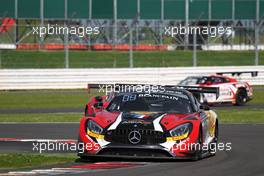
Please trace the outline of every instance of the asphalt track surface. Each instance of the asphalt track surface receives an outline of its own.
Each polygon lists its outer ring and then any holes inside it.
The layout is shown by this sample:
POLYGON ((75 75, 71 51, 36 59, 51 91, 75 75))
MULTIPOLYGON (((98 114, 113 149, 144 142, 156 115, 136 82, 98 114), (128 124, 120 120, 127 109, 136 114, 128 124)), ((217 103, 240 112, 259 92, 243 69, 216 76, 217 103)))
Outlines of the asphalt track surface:
MULTIPOLYGON (((81 113, 85 110, 82 108, 62 108, 46 109, 41 108, 37 109, 15 109, 9 110, 11 109, 6 110, 0 109, 0 114, 14 114, 25 113, 29 114, 42 113, 81 113)), ((243 106, 235 106, 228 104, 220 104, 212 107, 210 108, 213 109, 225 110, 240 109, 264 109, 264 104, 246 104, 243 106)))
MULTIPOLYGON (((188 161, 146 160, 142 160, 148 164, 141 166, 108 170, 99 170, 94 172, 84 173, 78 175, 87 175, 104 176, 108 175, 119 176, 139 176, 137 175, 151 176, 191 175, 198 176, 202 175, 227 176, 264 176, 264 156, 263 152, 264 146, 264 125, 228 124, 224 125, 220 125, 220 141, 225 143, 230 142, 232 143, 232 151, 218 151, 216 156, 203 159, 199 161, 188 161)), ((78 128, 78 123, 58 123, 54 124, 50 123, 42 123, 40 124, 0 124, 0 138, 14 138, 63 139, 76 139, 78 128)), ((0 152, 25 151, 32 147, 32 144, 21 142, 0 142, 0 152)), ((136 159, 129 162, 138 162, 136 159)))

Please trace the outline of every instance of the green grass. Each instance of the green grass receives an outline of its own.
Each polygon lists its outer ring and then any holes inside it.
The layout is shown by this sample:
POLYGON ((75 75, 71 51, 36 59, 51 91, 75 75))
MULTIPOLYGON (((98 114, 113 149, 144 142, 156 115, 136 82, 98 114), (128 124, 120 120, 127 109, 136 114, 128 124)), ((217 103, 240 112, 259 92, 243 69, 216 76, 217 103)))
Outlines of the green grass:
POLYGON ((61 155, 57 154, 41 154, 19 153, 5 153, 0 154, 0 170, 6 170, 21 169, 28 168, 39 167, 57 164, 61 164, 65 163, 74 162, 76 158, 77 157, 72 154, 61 155))
POLYGON ((22 113, 18 114, 0 114, 0 122, 79 122, 83 115, 82 113, 43 113, 33 114, 22 113))
POLYGON ((254 93, 253 98, 253 100, 248 103, 251 104, 264 104, 264 86, 256 86, 256 88, 253 88, 254 93))
MULTIPOLYGON (((64 51, 27 51, 11 50, 9 51, 1 51, 2 64, 2 68, 63 68, 65 64, 64 63, 64 51)), ((101 68, 124 67, 129 67, 129 56, 128 52, 112 51, 70 51, 69 57, 70 61, 70 68, 101 68)), ((192 66, 192 51, 185 51, 178 50, 174 51, 152 51, 144 52, 134 51, 134 67, 165 67, 188 66, 192 66)), ((198 59, 198 66, 233 66, 254 65, 254 51, 223 51, 219 52, 215 51, 198 51, 197 55, 198 59)), ((260 52, 260 64, 264 65, 264 52, 260 52)))
POLYGON ((92 93, 88 94, 87 90, 81 89, 79 90, 38 90, 16 91, 0 91, 0 110, 11 109, 34 109, 41 108, 39 109, 68 108, 82 108, 89 99, 90 97, 95 95, 95 93, 92 93))
POLYGON ((216 112, 218 115, 218 116, 220 123, 251 123, 255 124, 260 123, 264 123, 264 110, 260 109, 241 109, 233 111, 231 110, 216 110, 216 112))

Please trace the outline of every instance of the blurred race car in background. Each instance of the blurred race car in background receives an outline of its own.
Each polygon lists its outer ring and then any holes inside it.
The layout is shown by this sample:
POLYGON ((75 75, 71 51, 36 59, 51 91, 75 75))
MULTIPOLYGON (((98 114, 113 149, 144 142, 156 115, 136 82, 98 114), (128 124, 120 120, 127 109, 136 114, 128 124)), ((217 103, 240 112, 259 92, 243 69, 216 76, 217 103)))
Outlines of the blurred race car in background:
POLYGON ((256 71, 251 71, 247 72, 220 72, 213 75, 205 76, 192 76, 188 77, 180 82, 178 86, 188 86, 209 87, 218 87, 219 89, 219 97, 217 98, 215 94, 205 93, 199 98, 201 98, 201 102, 203 101, 211 105, 215 104, 224 103, 231 103, 234 105, 239 105, 237 106, 243 105, 247 102, 252 99, 253 95, 253 89, 247 82, 243 82, 238 79, 240 78, 234 78, 234 76, 238 76, 238 77, 242 74, 247 74, 245 73, 251 74, 252 77, 256 77, 259 73, 256 71), (232 75, 232 77, 223 75, 230 74, 232 75))
MULTIPOLYGON (((85 144, 86 148, 84 152, 77 154, 83 159, 91 159, 95 157, 100 157, 151 158, 193 159, 195 160, 215 154, 215 150, 218 138, 218 121, 216 113, 208 108, 210 106, 201 105, 193 95, 200 93, 213 93, 218 94, 218 88, 181 87, 169 86, 163 86, 153 89, 151 86, 146 89, 126 89, 121 91, 114 88, 112 92, 102 97, 98 96, 91 99, 87 104, 84 116, 80 121, 79 136, 78 142, 85 144)), ((129 86, 134 88, 134 84, 129 86)), ((93 86, 98 88, 98 85, 93 86)))

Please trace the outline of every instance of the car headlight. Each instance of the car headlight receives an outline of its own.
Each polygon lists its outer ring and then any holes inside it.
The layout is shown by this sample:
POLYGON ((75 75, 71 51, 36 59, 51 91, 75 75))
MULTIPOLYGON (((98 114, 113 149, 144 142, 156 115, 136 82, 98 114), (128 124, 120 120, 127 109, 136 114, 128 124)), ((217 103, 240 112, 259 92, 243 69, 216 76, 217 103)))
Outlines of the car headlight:
POLYGON ((192 129, 192 124, 190 123, 187 123, 183 124, 174 128, 175 129, 170 130, 170 135, 172 136, 173 140, 180 140, 184 139, 188 137, 192 129))
POLYGON ((87 124, 87 132, 89 130, 90 131, 97 134, 101 134, 103 132, 103 128, 101 127, 95 122, 91 120, 89 120, 87 124))

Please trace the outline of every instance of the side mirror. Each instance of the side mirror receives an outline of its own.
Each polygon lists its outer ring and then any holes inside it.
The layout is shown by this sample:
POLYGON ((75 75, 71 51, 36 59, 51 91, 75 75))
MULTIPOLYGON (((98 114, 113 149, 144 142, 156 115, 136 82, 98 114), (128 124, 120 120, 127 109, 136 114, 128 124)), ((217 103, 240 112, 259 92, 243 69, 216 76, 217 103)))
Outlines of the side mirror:
POLYGON ((95 107, 93 108, 99 109, 103 108, 103 103, 102 102, 98 102, 93 105, 95 107))
POLYGON ((100 96, 96 96, 95 99, 96 101, 101 102, 102 102, 102 99, 104 99, 100 96))
POLYGON ((200 109, 207 111, 211 109, 210 108, 208 105, 202 104, 204 105, 200 105, 200 109))

